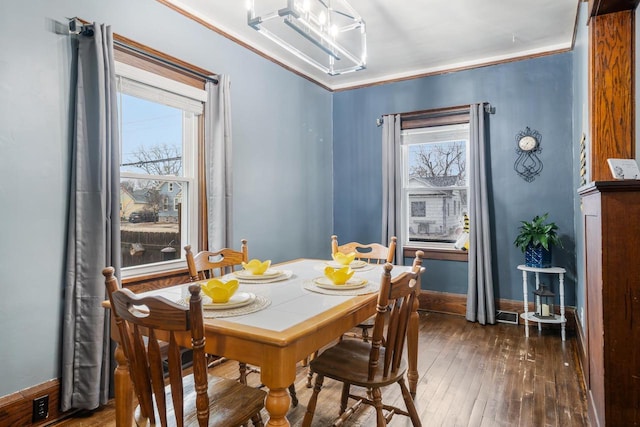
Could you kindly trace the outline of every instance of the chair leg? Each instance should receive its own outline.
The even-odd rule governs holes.
[[[247,375],[247,364],[243,362],[239,362],[239,376],[240,374],[238,381],[242,384],[246,385],[247,383],[247,379],[246,381]]]
[[[313,372],[312,370],[308,368],[307,371],[307,380],[306,387],[308,388],[312,388],[313,386],[312,384]]]
[[[346,411],[347,407],[350,390],[350,384],[345,382],[343,384],[341,398],[340,406],[340,410],[339,414],[341,415]]]
[[[372,389],[372,393],[373,401],[376,412],[377,427],[383,427],[387,425],[387,423],[383,411],[382,394],[380,388],[377,387]]]
[[[312,384],[313,372],[310,368],[307,368],[307,382],[306,387],[308,388],[312,388]],[[309,361],[314,359],[318,355],[318,351],[315,351],[311,356],[307,358],[307,365]]]
[[[362,338],[363,342],[369,342],[369,334],[368,329],[369,331],[369,327],[367,324],[366,326],[362,326]]]
[[[399,387],[400,385],[402,395],[410,418],[414,427],[421,427],[421,422],[419,416],[415,407],[414,401],[405,383],[403,377],[398,381]]]
[[[312,421],[316,407],[318,395],[321,390],[324,378],[324,375],[316,374],[315,386],[313,390],[313,393],[309,401],[307,406],[307,410],[304,417],[302,425],[304,427],[309,427]]]
[[[259,412],[251,418],[254,427],[262,427],[264,426],[262,418]]]
[[[297,397],[297,393],[295,387],[295,383],[291,383],[288,388],[291,399],[291,405],[296,408],[299,402]]]

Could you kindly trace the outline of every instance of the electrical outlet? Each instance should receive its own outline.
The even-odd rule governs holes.
[[[49,397],[50,396],[46,395],[33,399],[32,423],[39,421],[44,420],[48,418],[49,412],[49,407],[48,409],[49,401]]]

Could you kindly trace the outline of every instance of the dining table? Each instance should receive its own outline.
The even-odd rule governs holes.
[[[376,313],[377,294],[383,271],[382,265],[372,264],[360,265],[345,286],[330,286],[324,274],[324,269],[334,261],[315,259],[298,259],[271,266],[264,278],[247,276],[245,269],[222,277],[221,280],[238,279],[240,283],[236,292],[238,304],[232,304],[228,310],[204,304],[205,349],[206,353],[244,362],[260,368],[261,383],[269,389],[264,406],[269,416],[266,426],[288,426],[287,414],[291,401],[287,388],[295,381],[297,363],[318,350],[340,338],[343,334]],[[133,391],[125,355],[120,346],[117,328],[112,328],[112,338],[116,341],[115,398],[116,426],[130,426],[133,419]],[[417,363],[418,319],[416,302],[410,321],[407,343],[408,372],[407,376],[411,393],[414,397],[418,380]],[[174,302],[185,303],[189,283],[144,292],[139,295],[160,295]],[[392,276],[411,270],[411,266],[393,266]],[[190,346],[189,336],[185,335],[183,345]],[[251,303],[240,303],[248,295]]]

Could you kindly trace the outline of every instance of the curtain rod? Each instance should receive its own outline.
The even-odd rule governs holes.
[[[208,75],[199,72],[166,59],[157,55],[153,54],[121,41],[114,39],[113,41],[114,45],[117,45],[136,53],[152,59],[171,67],[211,82],[217,85],[219,81],[215,77]],[[81,34],[89,37],[93,36],[93,24],[88,23],[85,21],[78,18],[71,18],[69,21],[69,34]]]
[[[114,39],[114,44],[125,48],[141,55],[143,55],[157,61],[176,69],[183,71],[211,82],[217,85],[219,81],[217,78],[207,75],[201,73],[178,64],[151,53],[147,52],[123,42]]]
[[[458,110],[469,109],[471,105],[466,105],[462,106],[450,107],[430,110],[425,110],[434,113],[442,112],[443,113],[448,112],[452,112]],[[483,102],[484,106],[484,111],[489,114],[495,114],[495,107],[491,106],[490,102]],[[378,128],[383,124],[384,120],[384,116],[380,116],[380,117],[376,119],[376,124]],[[404,115],[415,114],[413,113],[393,113],[393,115],[397,114]]]

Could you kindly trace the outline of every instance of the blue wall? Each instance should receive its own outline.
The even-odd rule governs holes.
[[[575,62],[571,53],[332,94],[179,15],[154,0],[109,0],[33,0],[26,2],[11,0],[0,3],[0,199],[6,204],[0,216],[0,364],[3,374],[0,384],[0,396],[59,377],[65,243],[72,127],[69,120],[72,65],[71,41],[66,32],[66,18],[76,16],[92,21],[109,23],[117,33],[198,66],[231,76],[234,174],[234,239],[248,238],[251,257],[270,258],[275,262],[300,256],[325,258],[329,252],[329,235],[336,232],[342,240],[380,241],[381,134],[374,121],[384,114],[488,101],[497,109],[490,119],[490,147],[495,261],[496,297],[521,300],[521,284],[515,266],[522,262],[522,254],[512,246],[519,221],[547,211],[560,227],[566,250],[554,254],[556,263],[569,269],[567,304],[575,302],[574,212],[575,180],[572,159],[574,154],[576,101],[571,94]],[[515,135],[527,125],[542,133],[544,172],[532,183],[526,183],[514,174]],[[428,261],[427,289],[466,293],[466,262]]]
[[[533,59],[377,86],[339,92],[334,95],[334,231],[342,241],[381,241],[381,128],[376,126],[376,119],[385,114],[414,111],[488,101],[497,110],[490,118],[489,154],[490,158],[490,207],[492,215],[495,293],[497,298],[522,300],[521,275],[515,267],[523,262],[523,255],[513,244],[521,220],[530,220],[534,215],[549,212],[549,218],[557,223],[565,249],[554,251],[554,264],[566,267],[569,273],[566,282],[567,306],[575,303],[574,209],[573,148],[572,53],[564,53]],[[513,165],[516,158],[515,135],[527,126],[540,132],[544,170],[533,182],[527,183],[516,175]],[[467,263],[446,261],[426,261],[427,271],[423,285],[425,289],[457,293],[467,293]]]
[[[318,86],[289,72],[186,18],[153,0],[85,0],[29,1],[7,0],[0,3],[0,199],[6,204],[0,215],[0,362],[2,367],[1,396],[59,377],[65,243],[72,127],[69,120],[72,65],[71,40],[66,31],[67,18],[77,16],[87,20],[111,24],[114,32],[211,71],[231,76],[234,188],[234,240],[248,238],[250,257],[271,258],[274,262],[301,257],[322,257],[329,253],[332,224],[332,95]]]

